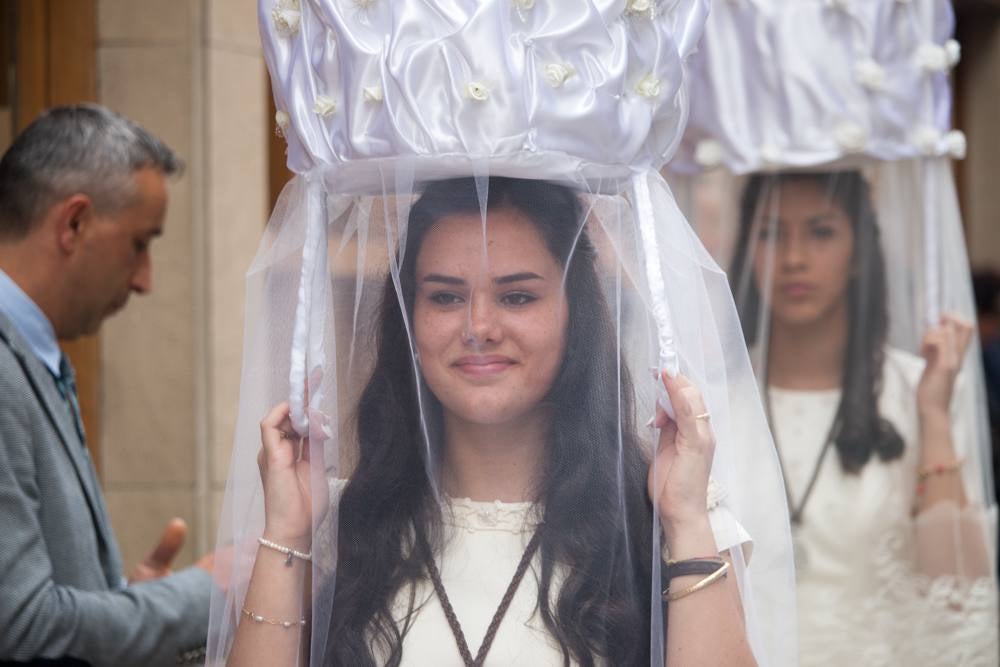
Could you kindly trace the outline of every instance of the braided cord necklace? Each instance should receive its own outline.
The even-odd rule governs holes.
[[[436,594],[441,604],[448,623],[466,667],[481,667],[487,655],[502,621],[511,603],[515,593],[539,545],[540,532],[536,529],[518,564],[513,577],[493,616],[481,645],[474,658],[472,655],[458,619],[444,588],[439,571],[435,563],[432,551],[422,531],[416,530],[417,543]]]

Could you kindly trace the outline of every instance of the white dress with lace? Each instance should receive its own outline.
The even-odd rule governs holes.
[[[844,473],[835,450],[828,451],[796,535],[800,653],[802,666],[881,665],[920,666],[997,665],[996,581],[991,577],[925,576],[918,574],[915,560],[917,535],[922,529],[954,534],[988,525],[982,509],[974,502],[962,511],[953,505],[937,505],[914,521],[912,517],[919,460],[919,432],[915,404],[915,390],[924,362],[908,354],[889,348],[883,370],[883,389],[879,402],[880,414],[892,423],[905,441],[904,456],[888,463],[873,458],[858,475]],[[795,391],[770,387],[769,394],[776,438],[779,444],[794,505],[799,505],[840,400],[840,391]],[[963,436],[960,424],[953,435],[960,450]]]
[[[443,585],[473,655],[477,652],[498,605],[503,597],[538,522],[537,512],[530,503],[481,502],[457,498],[450,500],[450,512],[445,513],[444,520],[447,536],[443,553],[438,555],[437,562]],[[523,578],[501,623],[484,663],[486,667],[563,665],[562,653],[537,613],[538,555]],[[402,667],[460,667],[464,664],[440,603],[429,581],[423,580],[417,584],[414,599],[416,612],[403,642]],[[739,545],[749,554],[751,544],[750,537],[725,506],[721,489],[713,483],[709,493],[710,517],[719,552]],[[394,603],[394,612],[401,625],[409,609],[410,589],[399,592]],[[335,504],[345,481],[337,479],[331,483],[331,498]]]

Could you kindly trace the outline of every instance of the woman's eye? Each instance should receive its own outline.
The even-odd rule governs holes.
[[[501,299],[502,303],[509,306],[522,306],[535,301],[537,297],[530,294],[519,292],[514,292],[503,295]]]
[[[759,228],[757,235],[758,240],[763,241],[767,241],[776,238],[778,234],[778,230],[774,226],[770,225],[766,225]]]
[[[836,232],[832,227],[815,227],[812,232],[813,236],[818,239],[824,240],[829,239],[835,236]]]
[[[461,302],[461,298],[457,294],[446,292],[437,292],[430,295],[430,300],[437,305],[445,306],[454,305]]]
[[[134,250],[138,254],[143,253],[148,247],[148,242],[140,239],[133,242]]]

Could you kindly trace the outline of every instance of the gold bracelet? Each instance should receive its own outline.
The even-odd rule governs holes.
[[[919,482],[925,481],[931,477],[959,470],[964,463],[964,459],[960,457],[949,463],[939,464],[924,467],[919,470],[917,477]]]
[[[724,565],[711,574],[694,584],[677,592],[671,592],[669,586],[663,593],[663,598],[669,602],[675,601],[696,592],[716,582],[725,578],[730,566],[730,562],[724,562]]]
[[[296,626],[305,626],[306,622],[304,618],[303,618],[298,621],[281,621],[267,618],[256,613],[244,606],[242,609],[242,614],[250,618],[255,622],[282,627],[286,629]]]

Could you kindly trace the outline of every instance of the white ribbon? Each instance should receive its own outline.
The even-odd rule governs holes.
[[[941,243],[938,227],[937,211],[941,201],[937,186],[939,182],[937,171],[944,160],[934,158],[926,161],[923,166],[923,192],[924,200],[922,221],[923,225],[924,259],[925,325],[929,328],[938,326],[941,318],[940,263]]]
[[[302,262],[292,342],[289,382],[290,417],[293,427],[300,435],[307,436],[309,432],[309,407],[318,407],[320,399],[318,387],[309,387],[309,370],[324,367],[325,356],[324,343],[325,308],[322,301],[328,290],[327,232],[325,209],[325,192],[320,178],[307,179],[306,192],[306,234],[302,252]]]
[[[659,354],[659,369],[667,371],[670,376],[676,376],[680,370],[679,357],[677,352],[672,318],[666,296],[666,291],[660,262],[659,249],[654,222],[654,215],[646,171],[632,176],[633,202],[645,257],[645,267],[653,317],[656,325]],[[657,377],[658,401],[670,417],[674,417],[674,413],[668,397],[659,378]]]

